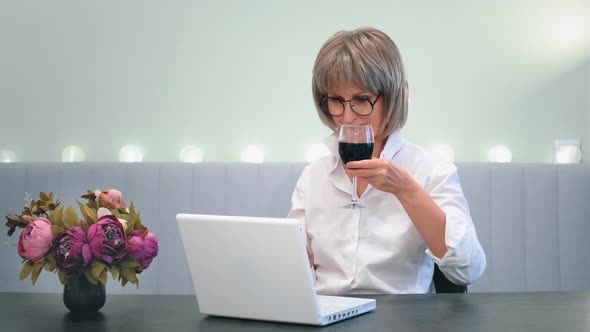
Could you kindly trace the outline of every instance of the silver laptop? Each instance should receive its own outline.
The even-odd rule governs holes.
[[[306,236],[302,221],[292,219],[186,214],[178,214],[176,217],[190,270],[199,308],[202,314],[250,319],[319,325],[325,325],[340,321],[374,310],[377,306],[374,299],[317,295],[306,251]]]

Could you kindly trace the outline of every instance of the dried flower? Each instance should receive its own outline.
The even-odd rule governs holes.
[[[24,228],[19,237],[18,245],[17,247],[18,253],[23,259],[35,262],[42,262],[49,250],[55,237],[51,230],[49,221],[44,218],[39,218],[34,220],[33,220]],[[25,216],[31,218],[33,217],[27,216]]]
[[[102,191],[89,191],[80,197],[87,200],[85,204],[78,202],[81,218],[72,207],[62,208],[60,200],[54,201],[53,194],[39,193],[39,200],[34,200],[27,194],[22,214],[10,214],[6,216],[9,236],[13,234],[16,228],[24,228],[19,237],[18,253],[25,260],[20,275],[21,280],[30,276],[34,285],[42,269],[58,273],[61,282],[65,283],[70,279],[84,277],[94,284],[100,282],[105,284],[107,280],[107,271],[124,286],[129,282],[137,284],[137,274],[149,267],[153,259],[158,253],[158,240],[141,222],[139,214],[132,203],[127,207],[124,202],[122,193],[115,189]]]

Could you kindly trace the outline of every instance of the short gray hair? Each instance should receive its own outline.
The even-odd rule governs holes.
[[[351,83],[372,93],[382,95],[385,108],[385,116],[380,133],[386,137],[396,130],[404,126],[407,118],[409,91],[404,68],[399,50],[391,38],[381,31],[373,28],[360,28],[353,31],[340,31],[327,40],[321,48],[316,59],[313,70],[312,89],[315,105],[321,120],[324,124],[333,130],[337,130],[332,116],[323,109],[320,104],[322,99],[327,96],[329,88],[345,83]]]

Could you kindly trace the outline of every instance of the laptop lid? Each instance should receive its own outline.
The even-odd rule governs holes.
[[[305,232],[302,222],[294,219],[202,215],[194,214],[177,214],[177,221],[189,267],[200,311],[204,314],[242,318],[312,324],[321,324],[314,283],[305,248]]]

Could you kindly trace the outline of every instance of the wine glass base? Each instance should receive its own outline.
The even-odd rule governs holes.
[[[348,204],[341,206],[340,207],[340,208],[351,209],[359,209],[364,208],[366,207],[357,202],[349,202]]]

